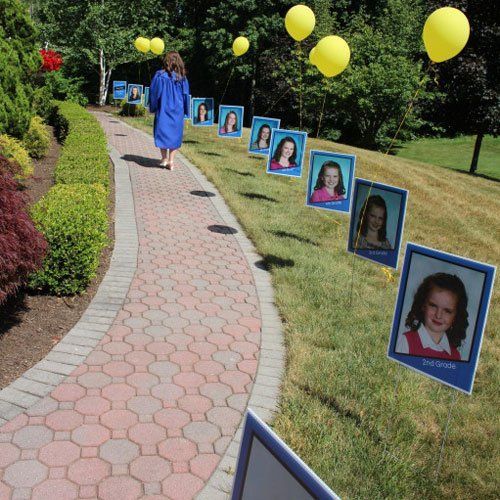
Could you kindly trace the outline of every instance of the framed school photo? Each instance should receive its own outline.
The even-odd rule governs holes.
[[[150,93],[150,87],[146,86],[144,89],[143,99],[143,103],[144,107],[149,107]]]
[[[242,137],[244,108],[243,106],[219,105],[219,110],[218,137],[238,138]]]
[[[212,126],[214,123],[214,98],[192,98],[192,108],[191,112],[192,118],[192,124],[195,126]]]
[[[257,154],[268,155],[269,151],[272,129],[279,129],[281,119],[253,116],[248,152],[250,153]]]
[[[268,427],[251,409],[247,409],[232,492],[230,500],[248,500],[263,499],[284,500],[336,500],[340,498]]]
[[[301,177],[306,147],[306,143],[307,133],[305,132],[280,129],[273,129],[271,132],[271,138],[267,166],[267,173],[282,175],[293,177]]]
[[[354,182],[353,197],[352,195],[350,225],[347,250],[358,256],[385,266],[397,269],[407,203],[408,191],[403,189],[362,179],[356,178]]]
[[[113,99],[116,100],[122,100],[126,98],[127,82],[125,81],[113,81]]]
[[[324,209],[334,211],[349,212],[350,206],[356,159],[354,155],[350,155],[330,152],[311,150],[309,158],[309,172],[307,188],[306,205],[311,207]]]
[[[135,84],[130,84],[128,85],[127,96],[127,103],[130,104],[141,104],[142,102],[143,90],[143,85]]]
[[[407,243],[387,356],[391,359],[440,382],[471,395],[489,308],[496,268],[490,265],[411,243]]]

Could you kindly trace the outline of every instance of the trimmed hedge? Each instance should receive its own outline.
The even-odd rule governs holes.
[[[84,291],[91,279],[95,276],[101,251],[108,243],[107,235],[108,223],[107,212],[109,181],[109,163],[105,136],[97,120],[79,105],[68,102],[57,102],[51,122],[54,126],[57,137],[63,140],[63,148],[55,170],[56,185],[32,208],[32,216],[37,226],[47,239],[49,246],[49,252],[43,264],[43,268],[31,277],[29,286],[58,295],[69,295]]]
[[[37,227],[44,235],[49,245],[50,250],[40,271],[31,276],[30,287],[45,290],[57,295],[68,295],[82,292],[96,273],[99,262],[100,251],[108,244],[106,233],[108,228],[107,209],[107,189],[101,185],[74,184],[70,185],[56,185],[33,207],[31,215]]]
[[[148,110],[141,104],[131,104],[127,103],[126,98],[120,102],[120,108],[119,115],[122,116],[136,117],[141,116],[145,116]]]
[[[4,134],[0,135],[0,154],[10,159],[19,164],[22,170],[22,176],[26,178],[33,174],[34,168],[33,162],[30,158],[28,153],[19,140]]]
[[[40,159],[47,155],[50,145],[50,135],[48,130],[39,116],[35,116],[31,119],[29,128],[23,139],[24,147],[32,158]]]
[[[69,129],[64,141],[64,146],[55,171],[55,183],[70,184],[75,183],[100,184],[109,188],[109,159],[106,144],[106,138],[97,120],[78,104],[68,102],[58,104],[59,112],[69,125]]]

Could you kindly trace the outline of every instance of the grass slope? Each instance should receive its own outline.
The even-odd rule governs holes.
[[[275,431],[343,498],[496,498],[500,490],[498,396],[500,377],[500,320],[498,283],[495,288],[473,395],[458,394],[447,441],[441,475],[435,480],[440,445],[453,391],[388,360],[386,350],[399,280],[389,281],[378,266],[353,257],[345,251],[349,217],[304,207],[306,176],[299,180],[265,174],[265,157],[247,155],[248,129],[242,140],[217,138],[215,128],[194,128],[188,125],[182,150],[219,189],[260,253],[271,266],[277,303],[286,331],[287,369],[282,394],[280,411],[274,422]],[[409,189],[408,211],[404,239],[497,265],[500,259],[500,184],[480,178],[472,178],[456,172],[325,141],[309,139],[309,148],[357,154],[357,176]],[[151,117],[126,121],[146,130],[151,130]],[[352,307],[347,306],[354,267],[354,297]]]
[[[421,139],[406,143],[401,148],[397,153],[399,157],[421,161],[435,165],[466,172],[469,171],[473,153],[476,136],[461,136],[452,139],[442,138],[430,139],[432,138]],[[500,181],[500,137],[485,136],[483,140],[480,152],[477,173]]]

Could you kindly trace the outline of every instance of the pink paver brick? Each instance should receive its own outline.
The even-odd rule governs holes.
[[[60,467],[68,465],[80,457],[80,448],[74,443],[67,441],[56,441],[48,444],[41,449],[39,455],[39,460],[47,465],[51,467]]]
[[[129,429],[129,435],[131,440],[140,445],[156,445],[166,437],[166,432],[164,428],[156,424],[152,423],[138,423]]]
[[[75,406],[75,410],[80,413],[84,415],[97,416],[102,414],[109,410],[111,406],[109,401],[107,399],[97,396],[89,396],[83,398],[76,402]]]
[[[179,474],[173,474],[163,481],[162,485],[163,487],[163,493],[168,497],[175,500],[179,500],[193,498],[197,492],[201,489],[204,484],[202,480],[190,473],[181,473]]]
[[[72,500],[78,496],[78,490],[76,485],[65,479],[48,479],[34,488],[31,498],[35,500],[45,500],[49,499],[60,500]]]
[[[191,472],[199,477],[205,481],[208,480],[215,469],[220,460],[220,456],[217,454],[199,454],[190,461]]]
[[[83,423],[83,415],[74,410],[59,410],[54,412],[47,416],[46,421],[47,426],[51,428],[56,431],[70,431],[76,428]]]
[[[154,413],[154,420],[155,422],[169,430],[176,429],[180,429],[188,423],[189,423],[190,419],[189,413],[185,412],[185,411],[173,408],[167,408]]]
[[[72,440],[79,445],[84,446],[98,446],[105,442],[110,436],[109,430],[102,426],[97,424],[85,424],[75,429],[72,433]]]
[[[126,401],[135,396],[136,392],[134,388],[129,385],[125,384],[110,384],[102,389],[102,396],[111,401]]]
[[[137,414],[129,410],[111,410],[101,416],[101,423],[109,429],[114,430],[127,429],[138,422],[138,418]]]
[[[130,473],[136,478],[144,482],[159,482],[166,478],[171,472],[171,464],[166,460],[158,456],[144,456],[138,458],[131,463],[130,468]]]
[[[110,464],[98,458],[82,458],[69,466],[68,471],[68,477],[74,482],[80,485],[95,485],[110,474],[111,468]]]
[[[55,399],[62,402],[65,401],[76,401],[81,398],[85,395],[85,388],[77,384],[63,383],[57,387],[52,391],[51,396]]]
[[[98,487],[99,498],[106,500],[114,500],[118,499],[123,500],[134,500],[139,498],[142,494],[142,490],[140,482],[132,478],[124,476],[118,476],[114,477],[108,477],[101,482]]]

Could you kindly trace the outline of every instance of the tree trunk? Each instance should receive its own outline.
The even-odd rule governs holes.
[[[98,106],[104,106],[106,101],[107,91],[107,84],[109,81],[109,76],[107,81],[107,77],[106,62],[104,53],[103,49],[99,49],[99,91]]]
[[[470,167],[470,173],[474,174],[476,172],[477,168],[479,155],[482,142],[484,135],[483,131],[477,134],[477,135],[475,143],[473,155]]]

